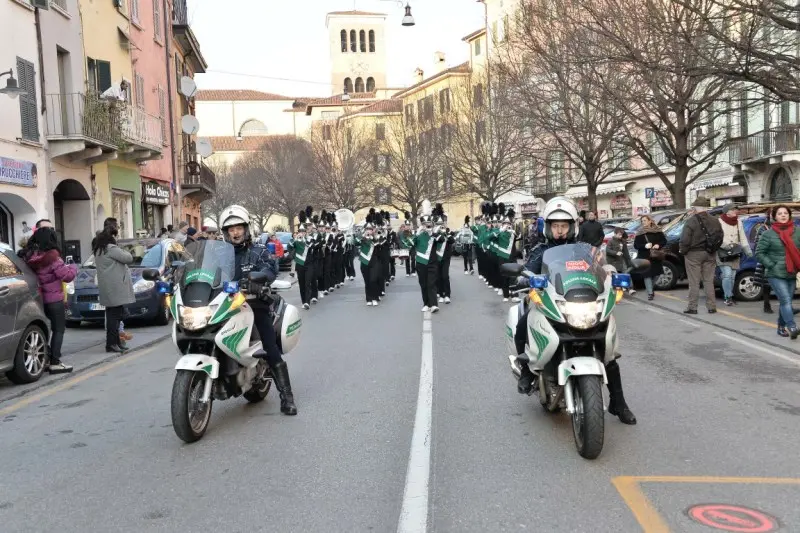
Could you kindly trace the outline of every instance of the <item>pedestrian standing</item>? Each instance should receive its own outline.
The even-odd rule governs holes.
[[[615,268],[619,272],[627,272],[632,266],[632,260],[630,255],[626,236],[626,232],[624,228],[615,228],[612,237],[607,244],[606,249],[606,259],[607,263]],[[632,288],[627,290],[629,295],[633,295],[636,291]]]
[[[706,297],[706,304],[708,313],[717,313],[714,280],[717,253],[723,241],[723,231],[718,219],[710,215],[707,211],[710,207],[710,200],[704,197],[698,197],[692,205],[695,212],[686,222],[681,235],[679,247],[679,253],[684,256],[689,285],[689,301],[684,313],[689,314],[697,314],[700,285],[702,282]]]
[[[792,211],[788,206],[780,205],[772,209],[773,224],[770,229],[762,234],[759,240],[756,252],[758,259],[765,267],[765,274],[780,304],[777,322],[777,335],[784,337],[789,337],[793,340],[797,338],[800,332],[795,322],[792,306],[792,302],[796,287],[796,280],[797,274],[800,270],[800,233],[795,226],[792,216]]]
[[[133,261],[133,256],[116,245],[116,237],[118,233],[116,227],[111,226],[106,228],[94,239],[93,253],[95,257],[99,295],[99,301],[106,309],[106,352],[126,353],[126,348],[121,344],[120,335],[120,323],[123,318],[125,306],[136,302],[132,284],[130,271],[128,267]]]
[[[654,281],[663,274],[663,261],[665,257],[664,247],[668,244],[666,238],[660,226],[655,223],[651,217],[647,215],[643,215],[640,219],[641,224],[634,239],[634,247],[637,251],[637,258],[651,261],[649,271],[642,273],[649,301],[654,299]],[[623,234],[623,240],[625,237],[625,229],[619,228]]]
[[[60,254],[56,232],[52,227],[41,227],[36,230],[27,243],[24,258],[27,264],[33,269],[37,276],[39,291],[42,297],[45,314],[50,321],[51,329],[49,370],[50,374],[56,374],[72,372],[73,367],[65,364],[61,361],[61,351],[66,325],[63,284],[73,281],[77,273],[77,268],[75,264],[68,265],[64,263]]]
[[[179,229],[172,234],[172,238],[178,242],[182,244],[186,241],[187,237],[188,227],[189,229],[189,223],[185,221],[181,221],[179,225]]]
[[[762,290],[763,312],[767,314],[773,314],[774,312],[770,303],[771,293],[771,287],[765,275],[765,269],[763,263],[758,261],[755,269],[753,278],[755,283],[760,286]],[[758,242],[762,234],[766,231],[770,229],[771,223],[771,214],[767,212],[765,222],[758,227],[754,241],[753,248],[757,249]]]
[[[580,225],[579,229],[578,242],[583,242],[595,247],[599,247],[603,244],[605,233],[602,225],[596,220],[595,212],[589,211],[585,213],[585,220]]]
[[[735,278],[743,255],[749,257],[753,255],[742,224],[738,217],[738,212],[734,204],[727,204],[720,218],[720,222],[723,232],[723,242],[717,253],[717,264],[720,270],[725,305],[730,306],[735,305],[733,294]]]

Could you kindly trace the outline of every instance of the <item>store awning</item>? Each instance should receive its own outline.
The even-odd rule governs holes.
[[[731,173],[730,175],[721,177],[715,177],[697,180],[689,186],[691,190],[703,190],[714,187],[727,186],[733,184],[734,177]]]
[[[621,192],[625,192],[628,184],[633,182],[618,182],[614,183],[601,183],[596,190],[596,195],[599,196],[619,193]],[[588,186],[575,186],[568,189],[565,195],[568,198],[582,198],[588,196]]]

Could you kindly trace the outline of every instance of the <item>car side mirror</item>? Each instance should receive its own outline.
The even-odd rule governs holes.
[[[160,272],[156,269],[145,269],[142,273],[142,278],[149,281],[158,281],[160,278]]]
[[[265,284],[268,280],[267,274],[260,272],[250,272],[248,277],[249,281],[254,283],[261,284]]]

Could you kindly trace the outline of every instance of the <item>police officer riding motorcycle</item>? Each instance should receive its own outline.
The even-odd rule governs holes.
[[[574,204],[564,197],[557,197],[548,202],[543,212],[544,224],[544,241],[532,248],[524,268],[535,274],[541,274],[544,255],[547,250],[561,245],[577,243],[578,229],[578,213]],[[537,376],[530,370],[526,350],[528,315],[530,311],[530,306],[517,323],[514,339],[521,374],[518,381],[518,392],[529,395],[537,386]],[[620,372],[617,359],[605,364],[610,396],[608,412],[618,417],[623,423],[631,425],[636,424],[636,418],[627,405],[624,398]]]
[[[261,272],[268,276],[267,287],[278,277],[278,263],[270,254],[266,247],[253,243],[249,225],[250,217],[248,211],[241,206],[233,205],[223,210],[220,226],[226,241],[233,245],[235,250],[235,274],[234,281],[245,283],[250,272]],[[254,324],[259,334],[264,352],[262,356],[268,363],[276,386],[279,390],[281,402],[281,413],[288,415],[296,415],[297,413],[287,367],[277,343],[270,304],[257,297],[249,302],[254,315]],[[254,287],[250,287],[251,294],[258,294]]]

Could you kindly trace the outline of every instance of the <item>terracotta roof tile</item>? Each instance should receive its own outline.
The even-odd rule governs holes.
[[[389,99],[383,100],[367,106],[350,114],[351,115],[385,113],[398,113],[402,112],[403,106],[403,102],[398,99]]]
[[[306,103],[311,106],[338,105],[352,105],[357,104],[359,100],[371,100],[375,98],[377,92],[358,93],[351,93],[349,101],[345,102],[341,99],[344,95],[340,94],[325,98],[313,100]]]
[[[393,96],[392,98],[396,98],[401,97],[415,89],[447,74],[454,73],[469,73],[471,70],[469,61],[463,63],[437,73],[408,88],[401,91]]]
[[[202,90],[197,92],[196,100],[201,101],[275,101],[273,100],[288,101],[295,100],[295,98],[277,94],[251,90],[232,89],[230,90]]]

